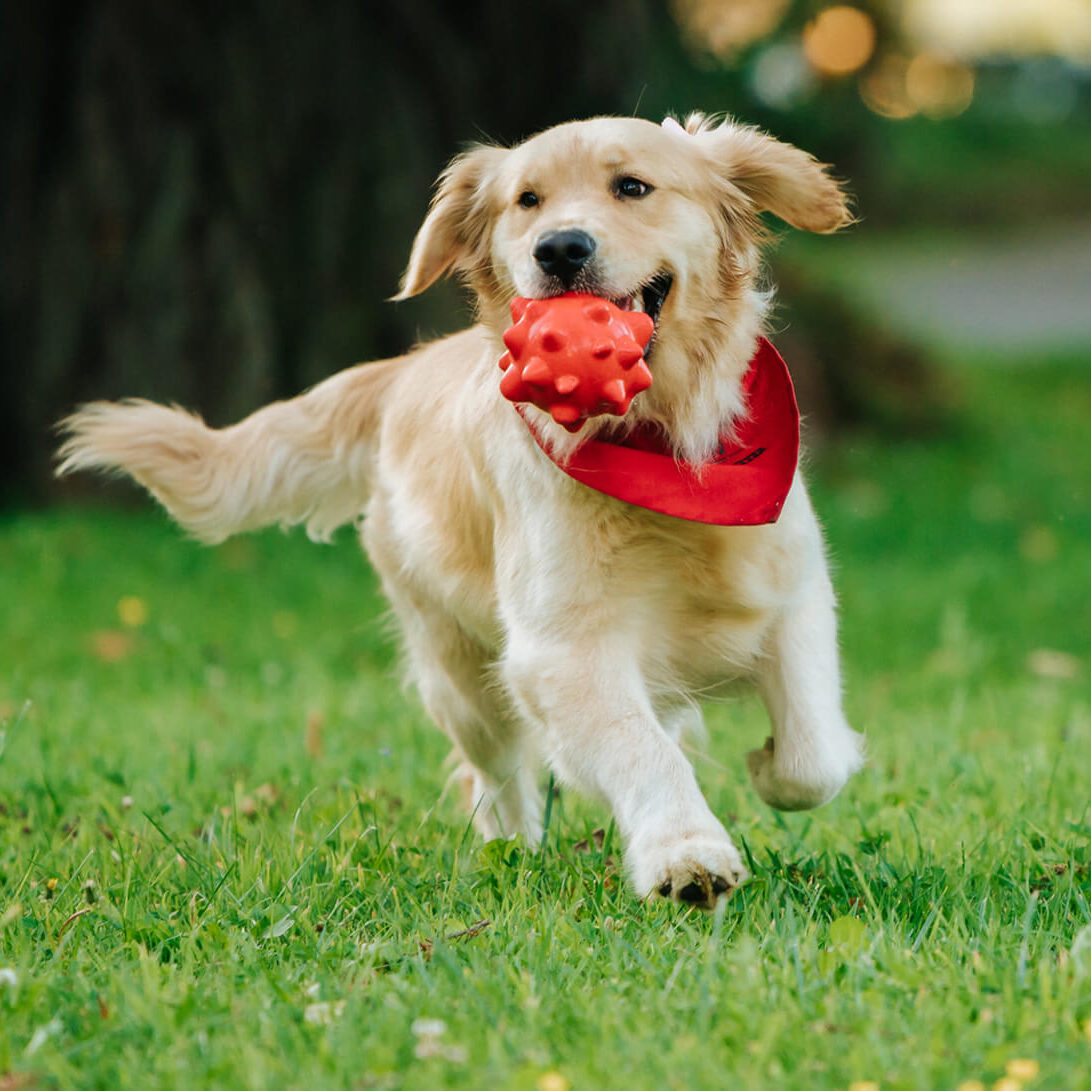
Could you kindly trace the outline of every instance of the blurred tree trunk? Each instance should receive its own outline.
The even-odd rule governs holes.
[[[457,296],[449,291],[403,307],[388,305],[437,172],[467,138],[515,140],[546,125],[588,112],[631,111],[639,92],[626,59],[649,31],[641,0],[607,0],[593,9],[564,4],[528,25],[517,6],[495,0],[405,0],[398,4],[272,0],[225,3],[86,2],[7,6],[1,45],[4,278],[0,282],[3,363],[10,390],[0,409],[0,492],[21,483],[39,491],[48,484],[51,422],[83,398],[137,395],[200,406],[214,424],[225,422],[273,397],[291,393],[354,360],[401,352],[420,336],[458,324]]]
[[[9,395],[0,404],[0,494],[42,495],[51,488],[52,423],[82,399],[141,396],[199,407],[213,424],[223,424],[273,398],[288,395],[353,361],[393,354],[465,320],[456,289],[437,289],[403,306],[388,305],[439,169],[469,139],[513,142],[553,123],[594,114],[728,109],[752,117],[744,80],[730,69],[692,66],[664,0],[607,0],[595,5],[560,3],[528,10],[503,0],[404,0],[397,4],[288,0],[177,3],[170,0],[85,0],[63,6],[48,2],[7,6],[0,46],[0,161],[6,188],[0,219],[5,257],[0,281],[0,353]],[[819,373],[842,360],[811,353]],[[808,149],[828,158],[831,149],[804,140]],[[836,133],[819,128],[823,142],[836,144]]]

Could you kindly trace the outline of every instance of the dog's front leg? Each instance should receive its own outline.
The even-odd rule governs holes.
[[[656,894],[708,908],[747,876],[739,854],[702,795],[689,762],[657,720],[631,648],[621,639],[611,646],[600,641],[549,640],[540,634],[514,636],[509,641],[503,669],[506,683],[525,717],[538,727],[545,755],[563,783],[608,801],[625,842],[628,871],[638,895]]]
[[[863,762],[863,738],[848,726],[842,710],[834,596],[824,562],[811,572],[799,595],[774,626],[766,656],[758,673],[758,683],[772,721],[773,733],[762,749],[750,751],[747,762],[756,790],[767,804],[781,810],[800,810],[816,807],[832,799]]]

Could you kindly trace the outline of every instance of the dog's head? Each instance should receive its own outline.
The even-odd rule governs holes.
[[[661,424],[682,456],[701,462],[713,449],[722,427],[740,408],[739,381],[760,328],[765,303],[756,288],[762,212],[771,212],[795,227],[824,233],[836,230],[850,220],[845,196],[819,163],[804,152],[730,120],[718,125],[695,113],[684,123],[602,118],[559,125],[511,149],[477,146],[456,158],[440,178],[432,207],[415,241],[399,299],[418,294],[446,272],[463,273],[478,297],[483,321],[498,335],[510,322],[508,307],[513,296],[544,298],[576,289],[609,298],[622,307],[644,309],[657,323],[650,356],[655,382],[629,415]]]

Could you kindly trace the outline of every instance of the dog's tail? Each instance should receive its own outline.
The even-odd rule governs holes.
[[[182,526],[202,541],[216,543],[235,533],[268,525],[305,523],[308,535],[319,541],[363,512],[369,493],[370,472],[383,398],[401,363],[400,359],[346,369],[292,400],[270,404],[231,427],[216,431],[188,411],[140,400],[88,403],[59,424],[65,439],[59,453],[58,476],[85,469],[128,474],[157,498]]]

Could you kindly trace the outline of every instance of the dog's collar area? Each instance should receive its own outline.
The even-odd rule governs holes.
[[[643,508],[690,521],[727,526],[760,525],[776,522],[789,492],[797,466],[799,446],[799,414],[791,379],[784,361],[768,340],[761,337],[743,382],[748,412],[745,419],[734,422],[721,438],[719,448],[710,463],[697,468],[673,456],[657,429],[639,427],[617,443],[593,438],[580,446],[566,462],[556,460],[536,433],[523,406],[516,406],[542,451],[569,476],[589,488]]]

